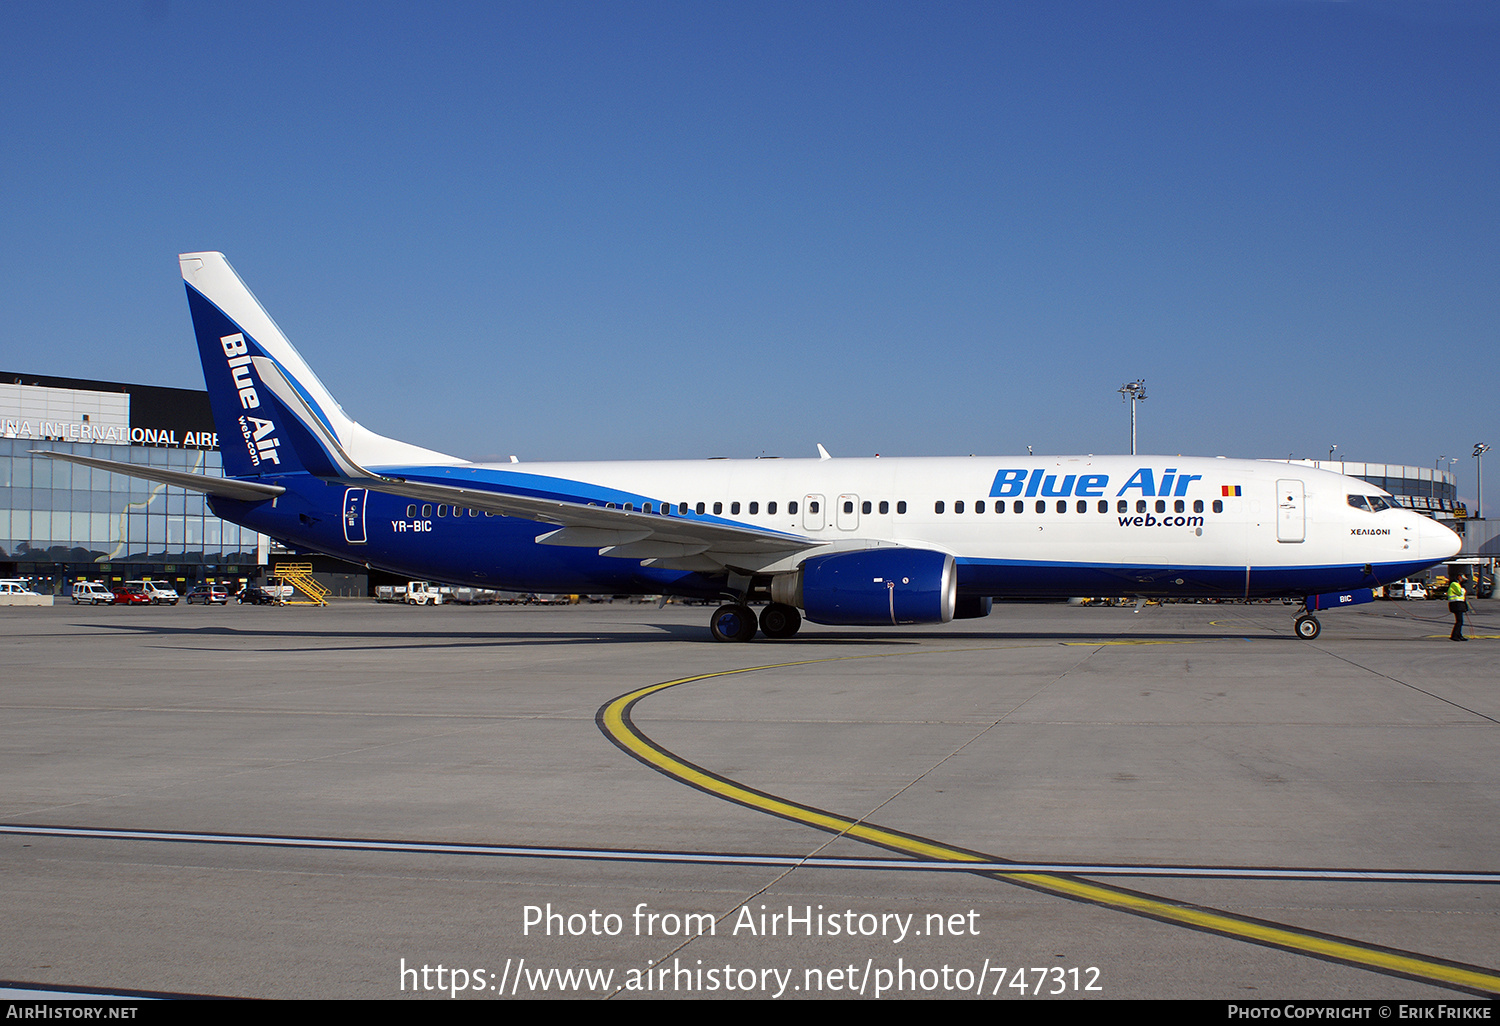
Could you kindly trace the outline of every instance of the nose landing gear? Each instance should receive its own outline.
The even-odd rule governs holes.
[[[1303,640],[1313,640],[1317,638],[1322,630],[1319,620],[1309,613],[1304,612],[1295,619],[1294,626],[1296,635]]]

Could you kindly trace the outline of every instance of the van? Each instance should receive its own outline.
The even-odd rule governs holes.
[[[70,595],[73,604],[89,603],[94,605],[103,604],[114,604],[114,594],[101,583],[89,581],[78,581],[71,586]]]
[[[174,589],[160,582],[145,580],[133,580],[125,582],[127,587],[143,592],[154,605],[165,604],[177,605],[180,597]]]

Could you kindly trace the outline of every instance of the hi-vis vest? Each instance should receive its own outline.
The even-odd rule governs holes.
[[[1456,578],[1449,583],[1447,595],[1447,600],[1451,602],[1465,600],[1465,590],[1461,582]]]

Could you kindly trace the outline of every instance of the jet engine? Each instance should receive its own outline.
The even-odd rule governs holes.
[[[819,624],[839,626],[872,626],[945,623],[954,618],[957,601],[957,574],[954,556],[936,551],[901,548],[878,548],[810,557],[795,572],[776,576],[771,583],[772,601],[803,608],[807,619]]]

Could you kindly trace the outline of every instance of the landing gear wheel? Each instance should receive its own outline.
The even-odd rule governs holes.
[[[760,629],[768,638],[777,639],[789,638],[795,635],[801,626],[802,618],[796,607],[780,603],[771,603],[760,614],[759,621]]]
[[[1296,619],[1294,625],[1297,636],[1304,640],[1314,640],[1319,636],[1321,629],[1320,622],[1313,615],[1302,615]]]
[[[727,604],[718,608],[711,618],[710,627],[712,636],[718,641],[726,641],[742,642],[751,640],[755,635],[757,624],[754,612],[746,606],[739,604]]]

